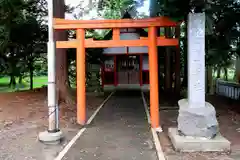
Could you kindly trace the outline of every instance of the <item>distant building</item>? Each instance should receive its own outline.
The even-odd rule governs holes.
[[[105,60],[102,66],[102,85],[104,90],[121,89],[140,89],[149,90],[149,77],[148,54],[148,47],[143,47],[124,47],[104,48],[103,52]],[[141,28],[136,29],[130,28],[120,29],[120,40],[129,40],[140,39],[144,37],[148,37],[148,32]],[[113,34],[112,29],[105,37],[104,39],[111,39]],[[127,11],[122,18],[131,18],[131,16]]]

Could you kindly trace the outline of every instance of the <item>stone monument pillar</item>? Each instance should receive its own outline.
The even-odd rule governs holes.
[[[221,151],[230,149],[230,144],[227,140],[220,138],[214,138],[220,135],[219,132],[218,125],[215,108],[209,103],[205,101],[205,13],[190,13],[188,21],[188,99],[179,100],[178,105],[179,103],[178,127],[177,129],[169,128],[169,136],[174,146],[177,150],[186,151]],[[212,139],[222,140],[216,142]]]
[[[194,14],[189,14],[188,27],[188,99],[183,99],[179,101],[179,105],[180,109],[179,108],[178,125],[178,129],[180,133],[187,136],[200,137],[213,138],[217,134],[218,130],[218,123],[216,119],[216,115],[215,108],[209,103],[205,102],[205,13],[196,13]]]

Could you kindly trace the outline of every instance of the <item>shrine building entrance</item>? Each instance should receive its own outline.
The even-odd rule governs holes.
[[[124,55],[120,55],[122,56],[117,56],[117,70],[118,84],[139,84],[140,82],[140,65],[139,60],[140,62],[140,57],[136,55],[132,56]]]

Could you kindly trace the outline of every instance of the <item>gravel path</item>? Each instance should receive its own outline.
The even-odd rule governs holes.
[[[37,136],[40,131],[44,131],[46,127],[40,127],[36,124],[32,123],[25,123],[21,125],[23,126],[15,127],[13,128],[8,130],[1,134],[0,141],[1,144],[0,149],[1,151],[0,156],[0,160],[53,160],[54,158],[57,154],[76,133],[77,132],[77,128],[62,128],[62,130],[65,134],[65,140],[62,144],[58,145],[45,145],[41,143],[37,140]]]
[[[77,159],[88,160],[152,160],[157,160],[157,157],[149,126],[146,117],[142,101],[140,92],[119,92],[112,96],[106,104],[100,111],[92,123],[83,134],[76,142],[73,146],[64,157],[65,160],[73,160]]]
[[[16,92],[12,93],[0,94],[0,145],[0,160],[53,160],[57,155],[63,148],[76,134],[79,130],[81,126],[76,124],[76,107],[62,105],[60,111],[60,127],[64,134],[65,140],[59,145],[45,145],[41,143],[37,140],[37,135],[41,132],[47,130],[48,120],[46,115],[48,115],[46,103],[46,94],[42,93],[34,92]],[[97,96],[91,95],[87,97],[87,117],[89,118],[100,104],[102,103],[106,96]]]

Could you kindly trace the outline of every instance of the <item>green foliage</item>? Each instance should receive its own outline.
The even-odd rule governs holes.
[[[35,60],[43,55],[39,53],[42,53],[46,52],[47,29],[43,22],[44,21],[42,16],[46,15],[46,11],[43,5],[41,4],[46,3],[42,0],[30,0],[26,1],[22,0],[1,0],[0,3],[0,58],[2,62],[0,65],[1,74],[8,75],[11,77],[10,84],[16,86],[15,77],[19,77],[21,83],[21,80],[26,74],[29,71],[32,79],[35,65],[34,62]]]
[[[13,92],[21,90],[21,91],[26,90],[30,89],[29,88],[30,83],[30,79],[27,77],[23,79],[22,84],[18,84],[17,83],[16,88],[10,88],[9,89],[8,84],[10,80],[10,77],[0,77],[0,93],[3,92]],[[34,80],[33,87],[34,88],[41,88],[41,87],[46,85],[47,83],[47,77],[45,76],[37,76],[33,77],[33,82]],[[17,78],[16,80],[18,80]]]
[[[240,58],[240,41],[237,45],[236,52],[236,53]]]
[[[7,75],[11,77],[22,77],[37,74],[46,74],[47,70],[46,56],[46,52],[47,28],[44,17],[47,15],[46,0],[0,0],[0,71],[1,75]],[[186,33],[187,18],[188,12],[197,12],[206,11],[207,26],[206,29],[207,35],[206,39],[207,45],[206,59],[207,65],[220,66],[230,66],[232,57],[236,53],[240,56],[240,32],[239,27],[240,6],[239,1],[231,0],[217,0],[210,2],[211,1],[195,0],[150,0],[150,8],[151,16],[165,15],[177,21],[185,20],[185,25],[182,25],[182,32]],[[117,19],[121,18],[123,12],[128,11],[135,12],[137,17],[139,15],[136,11],[137,8],[143,4],[144,0],[101,0],[96,2],[91,0],[91,4],[89,1],[89,8],[82,9],[81,6],[80,16],[91,11],[91,6],[94,6],[97,2],[98,13],[102,18],[111,19]],[[93,64],[100,64],[103,60],[102,49],[87,49],[87,62]],[[75,73],[76,51],[73,49],[68,49],[68,55],[69,73]],[[107,32],[108,31],[100,32],[91,30],[87,30],[86,38],[102,39]],[[187,42],[187,37],[182,36],[181,39],[181,55],[186,54]],[[73,8],[66,6],[66,11],[71,12]],[[75,32],[69,32],[70,37],[74,37]],[[235,46],[237,49],[233,51],[231,46]],[[72,74],[72,80],[74,81],[75,74]]]
[[[195,0],[151,0],[152,3],[157,3],[158,8],[156,10],[156,15],[163,15],[168,16],[173,19],[178,21],[183,20],[186,24],[188,21],[187,17],[189,12],[200,12],[205,11],[206,13],[206,58],[207,65],[227,66],[231,64],[233,54],[231,45],[238,43],[240,36],[239,24],[240,18],[239,20],[240,12],[240,5],[239,1],[231,0],[222,1],[222,0],[211,1]],[[188,30],[182,30],[185,32]],[[184,50],[186,51],[186,47]],[[186,43],[187,41],[183,42]]]
[[[100,0],[98,4],[98,11],[100,16],[107,19],[120,19],[126,11],[130,11],[137,16],[137,8],[143,5],[144,0]]]
[[[240,3],[234,0],[222,1],[218,0],[220,1],[215,1],[214,5],[213,5],[211,13],[214,15],[214,33],[215,34],[210,37],[208,37],[209,41],[207,60],[208,64],[217,66],[218,67],[227,67],[231,65],[232,63],[232,58],[235,53],[232,46],[236,46],[238,42],[240,37],[239,22],[240,22],[238,17],[240,16]]]

